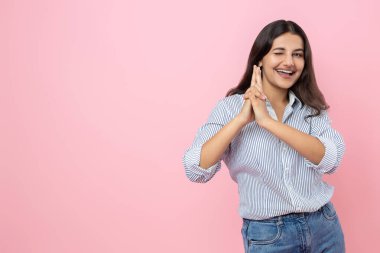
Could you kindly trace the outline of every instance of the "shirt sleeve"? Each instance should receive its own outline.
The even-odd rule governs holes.
[[[200,183],[205,183],[211,179],[221,168],[221,161],[228,152],[229,148],[228,147],[220,160],[210,167],[206,169],[199,167],[200,161],[201,151],[203,144],[216,134],[221,128],[229,122],[232,118],[226,104],[225,99],[218,101],[218,103],[211,113],[206,123],[200,127],[192,144],[191,147],[186,150],[183,159],[183,164],[185,169],[186,175],[190,181]]]
[[[325,149],[325,153],[322,159],[319,164],[315,164],[305,158],[305,160],[308,166],[313,168],[322,174],[324,173],[331,174],[336,171],[337,168],[341,162],[345,151],[345,145],[342,137],[336,130],[331,127],[331,122],[326,111],[322,111],[320,115],[311,118],[311,135],[319,139],[323,144]]]

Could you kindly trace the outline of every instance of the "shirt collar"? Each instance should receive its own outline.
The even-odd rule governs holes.
[[[283,117],[286,118],[294,111],[295,111],[299,110],[302,106],[302,103],[300,99],[290,90],[288,90],[288,99],[289,101],[285,109]],[[277,117],[275,112],[269,100],[267,98],[266,101],[266,106],[269,114],[273,119],[277,120]]]
[[[289,102],[287,103],[291,105],[293,109],[298,109],[302,107],[302,103],[300,99],[295,95],[293,91],[289,90],[288,91],[288,96]],[[269,100],[266,100],[266,102],[267,106],[271,106]]]
[[[302,103],[300,99],[295,95],[293,91],[289,90],[288,93],[289,103],[293,108],[294,109],[298,109],[302,107]]]

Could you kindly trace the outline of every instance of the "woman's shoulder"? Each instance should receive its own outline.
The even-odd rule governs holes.
[[[301,109],[300,112],[301,110],[302,115],[306,117],[305,120],[309,123],[313,122],[313,125],[321,123],[321,124],[330,123],[331,123],[328,110],[324,109],[320,110],[320,111],[318,114],[316,109],[308,105],[304,104]]]
[[[236,94],[228,96],[227,96],[219,100],[219,103],[225,104],[227,106],[232,108],[234,107],[238,107],[240,108],[244,101],[243,94]]]
[[[218,106],[222,106],[223,107],[227,110],[233,115],[234,115],[240,112],[242,106],[244,101],[243,94],[235,94],[233,95],[227,96],[223,98],[221,98],[218,102]]]
[[[244,102],[243,95],[239,94],[234,94],[236,95],[232,95],[224,97],[218,100],[215,107],[214,108],[211,113],[211,115],[220,115],[217,117],[225,117],[230,119],[231,118],[235,117],[240,111]]]

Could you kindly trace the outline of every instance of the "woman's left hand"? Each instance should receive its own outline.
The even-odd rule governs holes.
[[[261,71],[259,67],[254,66],[253,74],[252,75],[252,79],[253,83],[251,83],[251,87],[246,91],[244,95],[244,99],[249,99],[251,102],[255,117],[255,121],[261,126],[265,120],[270,119],[270,116],[266,107],[266,97],[263,91],[262,86]]]

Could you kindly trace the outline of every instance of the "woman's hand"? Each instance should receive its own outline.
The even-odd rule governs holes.
[[[252,102],[248,99],[245,99],[243,106],[238,116],[238,117],[244,125],[245,125],[253,121],[254,119],[254,114],[253,109],[251,103]]]
[[[248,91],[251,87],[255,85],[256,81],[256,77],[255,72],[256,67],[254,64],[254,69],[253,74],[251,80],[251,85],[250,87],[246,92],[244,96],[244,98],[245,100],[242,108],[241,111],[238,116],[243,123],[244,125],[249,123],[253,121],[254,119],[254,114],[251,102],[251,100],[245,97]]]
[[[270,118],[269,114],[266,107],[266,102],[265,104],[266,97],[263,91],[262,86],[261,72],[260,68],[255,65],[254,64],[254,68],[251,81],[251,86],[246,92],[244,95],[245,102],[241,113],[244,111],[247,101],[249,101],[251,105],[252,110],[250,111],[254,113],[253,117],[252,115],[252,121],[254,118],[256,122],[261,126],[261,125],[266,119]]]

